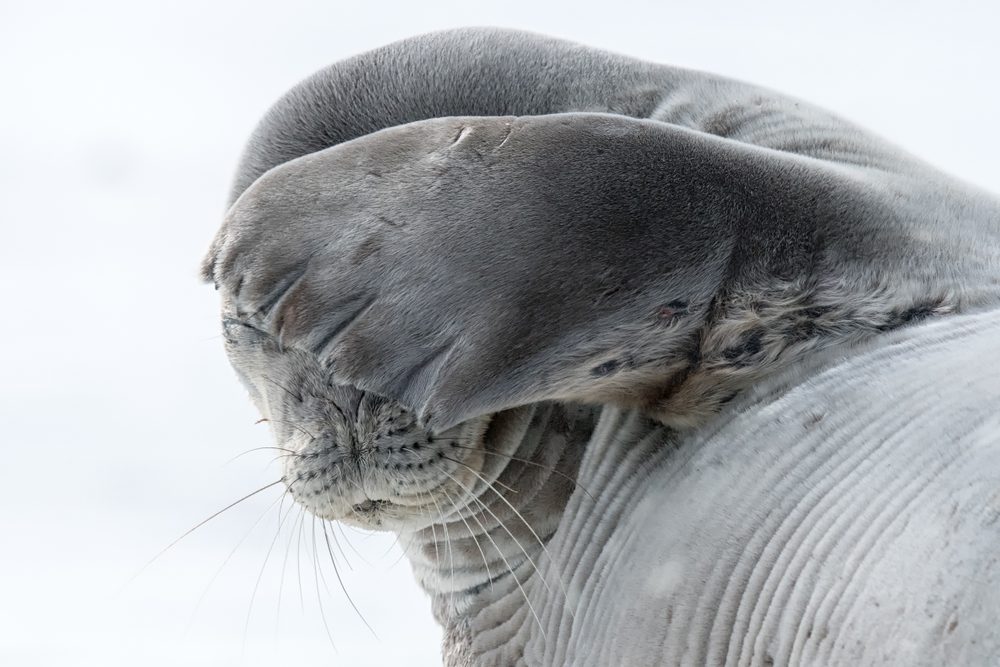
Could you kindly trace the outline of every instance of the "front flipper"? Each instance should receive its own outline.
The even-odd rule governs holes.
[[[333,380],[397,399],[439,431],[478,415],[541,400],[556,399],[655,407],[692,368],[701,353],[704,324],[718,294],[757,274],[797,274],[810,263],[818,200],[830,178],[819,164],[666,124],[611,115],[578,113],[528,117],[441,118],[394,127],[285,163],[264,174],[234,203],[206,261],[206,272],[223,292],[225,310],[276,336],[282,344],[315,353],[331,370]]]

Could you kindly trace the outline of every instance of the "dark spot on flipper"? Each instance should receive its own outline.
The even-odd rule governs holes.
[[[905,324],[924,319],[934,315],[936,310],[936,306],[929,304],[922,304],[905,310],[899,314],[898,319],[901,324]]]
[[[938,300],[917,304],[903,310],[893,312],[887,322],[877,328],[881,331],[888,331],[897,328],[941,314],[944,307],[943,300]]]
[[[673,309],[679,314],[683,314],[687,312],[688,308],[688,302],[681,300],[674,300],[666,304],[667,307]]]
[[[619,360],[615,359],[612,359],[597,366],[591,369],[591,375],[597,377],[601,377],[609,375],[613,373],[620,368],[621,364]]]
[[[790,342],[799,342],[811,339],[817,336],[819,330],[815,322],[811,319],[807,319],[798,322],[793,325],[788,335]]]
[[[735,399],[739,394],[739,392],[732,392],[719,400],[719,406],[724,405],[729,403]]]
[[[726,349],[723,353],[724,358],[729,361],[738,366],[749,365],[752,363],[752,358],[762,350],[762,331],[753,331],[744,336],[742,341],[738,344]]]
[[[805,428],[809,429],[814,426],[821,421],[822,421],[825,415],[822,413],[815,413],[810,416],[804,423]]]
[[[661,322],[672,322],[678,318],[688,314],[688,303],[681,300],[674,300],[662,305],[657,309],[656,316],[657,320]]]
[[[808,319],[813,320],[818,319],[823,316],[828,314],[833,311],[833,308],[826,306],[810,306],[802,311],[803,316]]]

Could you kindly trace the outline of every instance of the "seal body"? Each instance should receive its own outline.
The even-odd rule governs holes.
[[[414,38],[336,64],[299,84],[275,105],[252,136],[237,175],[227,216],[205,260],[203,274],[220,289],[229,357],[286,453],[285,482],[293,497],[319,517],[397,531],[407,537],[409,558],[446,632],[447,664],[870,664],[892,655],[909,664],[998,657],[984,609],[1000,603],[993,594],[962,596],[962,572],[994,582],[996,540],[966,516],[994,516],[997,381],[979,362],[997,351],[993,330],[1000,291],[1000,205],[994,197],[958,182],[839,118],[791,98],[720,77],[642,62],[551,39],[510,31],[462,30]],[[957,500],[953,542],[934,499],[974,488]],[[889,575],[892,566],[913,569],[913,586]],[[948,414],[928,411],[934,396]]]

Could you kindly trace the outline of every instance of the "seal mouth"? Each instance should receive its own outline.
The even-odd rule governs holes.
[[[368,499],[361,503],[356,504],[351,507],[353,511],[360,514],[374,514],[379,513],[391,507],[393,503],[390,501],[382,499]]]

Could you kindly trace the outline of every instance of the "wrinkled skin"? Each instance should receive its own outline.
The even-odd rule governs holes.
[[[507,31],[465,30],[407,40],[332,66],[299,85],[271,110],[251,139],[234,186],[233,202],[203,267],[219,290],[229,358],[286,452],[284,481],[293,497],[318,517],[406,534],[410,561],[445,630],[444,660],[451,665],[843,664],[986,664],[1000,659],[1000,637],[993,621],[1000,606],[1000,422],[1000,382],[987,361],[1000,352],[1000,204],[819,109],[738,82],[640,62],[549,39]]]

